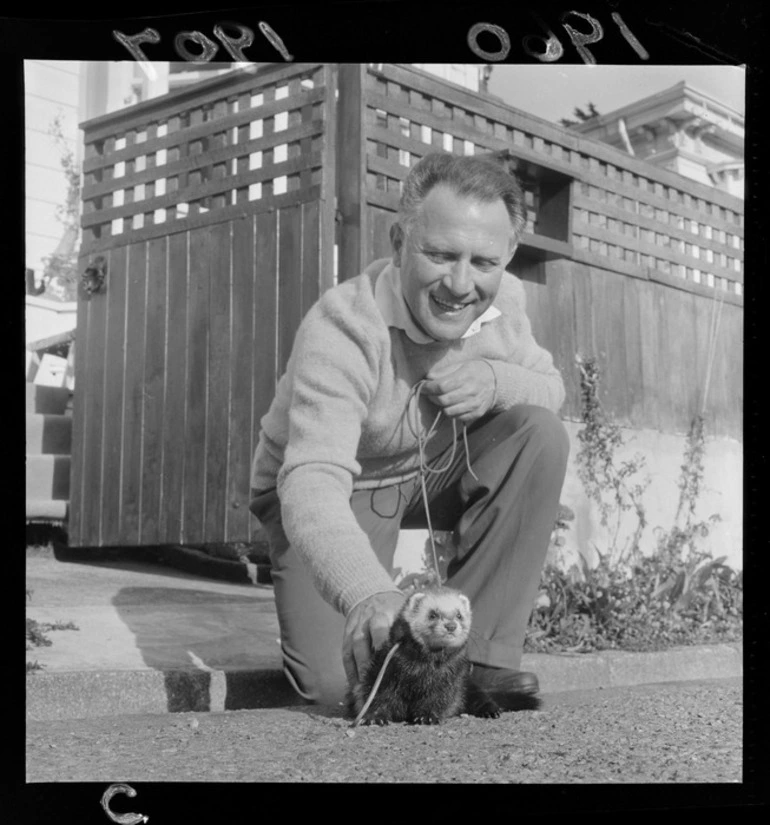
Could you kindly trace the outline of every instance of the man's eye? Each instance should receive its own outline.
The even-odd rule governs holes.
[[[488,272],[493,270],[499,265],[495,262],[491,261],[478,261],[474,263],[475,267],[481,271]]]
[[[429,251],[426,254],[429,259],[436,262],[444,262],[449,260],[450,256],[445,253]]]

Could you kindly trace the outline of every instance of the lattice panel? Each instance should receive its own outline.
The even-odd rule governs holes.
[[[573,199],[573,242],[577,251],[610,258],[704,287],[718,289],[735,296],[743,295],[743,217],[741,213],[672,187],[666,187],[650,178],[624,173],[620,183],[622,171],[605,163],[605,180],[590,183],[583,181],[578,184]]]
[[[574,134],[503,105],[499,101],[474,94],[405,67],[378,64],[369,68],[366,81],[366,145],[367,191],[370,202],[384,208],[396,209],[403,179],[412,164],[430,150],[440,149],[458,154],[480,154],[507,150],[520,160],[519,172],[527,193],[528,218],[526,231],[538,235],[543,231],[540,209],[541,179],[554,172],[572,179],[569,235],[575,259],[639,277],[646,277],[698,292],[719,289],[738,304],[743,302],[743,205],[738,199],[638,160],[604,144]]]
[[[317,196],[322,179],[327,67],[298,65],[253,73],[246,70],[196,86],[190,94],[165,96],[123,111],[119,120],[109,116],[87,124],[83,215],[84,251],[152,237],[224,220],[242,214],[303,202]]]

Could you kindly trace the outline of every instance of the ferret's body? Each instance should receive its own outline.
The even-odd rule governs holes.
[[[414,593],[407,601],[392,625],[388,644],[376,651],[364,680],[348,693],[348,709],[351,716],[358,715],[370,694],[389,650],[398,642],[399,646],[389,662],[374,699],[361,722],[368,723],[408,722],[418,724],[435,724],[461,713],[471,713],[479,716],[496,717],[501,711],[493,700],[471,685],[469,679],[471,667],[466,654],[471,622],[470,604],[466,596],[448,588],[435,588]]]

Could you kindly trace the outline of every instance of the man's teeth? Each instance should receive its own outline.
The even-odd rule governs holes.
[[[439,306],[448,310],[454,311],[458,311],[466,307],[468,304],[460,303],[453,303],[447,302],[437,298],[434,295],[434,300]]]

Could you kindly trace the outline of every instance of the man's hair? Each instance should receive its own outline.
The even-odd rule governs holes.
[[[523,191],[517,179],[498,163],[492,159],[469,156],[458,156],[443,152],[431,152],[423,157],[409,172],[405,180],[399,206],[399,220],[405,232],[409,231],[425,198],[433,187],[440,184],[448,185],[456,194],[488,203],[499,199],[503,201],[510,219],[514,239],[518,241],[526,223],[526,210]]]

